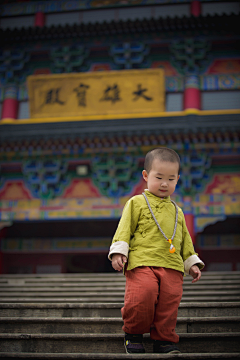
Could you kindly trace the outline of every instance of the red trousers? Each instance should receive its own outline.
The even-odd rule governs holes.
[[[158,267],[144,267],[136,268],[132,270],[126,270],[126,283],[124,307],[121,310],[124,323],[123,331],[130,334],[137,334],[150,333],[152,340],[170,341],[176,343],[180,340],[175,331],[178,309],[182,295],[183,274],[176,270]]]

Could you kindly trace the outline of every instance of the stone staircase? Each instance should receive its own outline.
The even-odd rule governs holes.
[[[166,355],[152,354],[152,345],[148,333],[143,337],[147,353],[140,355],[130,355],[125,353],[123,342],[122,322],[120,310],[123,304],[125,277],[121,274],[116,273],[104,274],[70,274],[48,275],[0,275],[0,359],[107,359],[177,359],[240,359],[240,272],[228,272],[222,273],[204,272],[199,282],[191,285],[191,277],[185,277],[183,296],[178,313],[177,332],[180,336],[179,346],[183,354]]]

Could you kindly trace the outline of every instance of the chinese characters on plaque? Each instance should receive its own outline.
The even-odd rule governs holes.
[[[43,75],[29,76],[28,81],[31,118],[66,117],[79,117],[91,115],[108,115],[121,114],[158,113],[165,110],[165,100],[164,73],[162,69],[149,69],[145,70],[130,70],[103,72],[51,75]]]

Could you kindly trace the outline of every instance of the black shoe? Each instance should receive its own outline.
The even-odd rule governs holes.
[[[171,342],[165,341],[154,340],[153,347],[153,352],[155,353],[170,354],[176,354],[181,353],[179,349],[175,344]]]
[[[124,341],[124,345],[126,350],[126,353],[133,354],[145,353],[145,351],[144,347],[142,343],[143,339],[143,335],[141,334],[129,334],[125,333]]]

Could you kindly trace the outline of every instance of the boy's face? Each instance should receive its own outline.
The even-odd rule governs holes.
[[[163,198],[171,195],[175,190],[176,185],[178,181],[179,177],[178,173],[179,167],[178,163],[164,162],[158,159],[154,159],[152,163],[152,168],[148,174],[144,169],[142,173],[145,181],[146,181],[148,186],[148,190],[153,194],[161,198]]]

